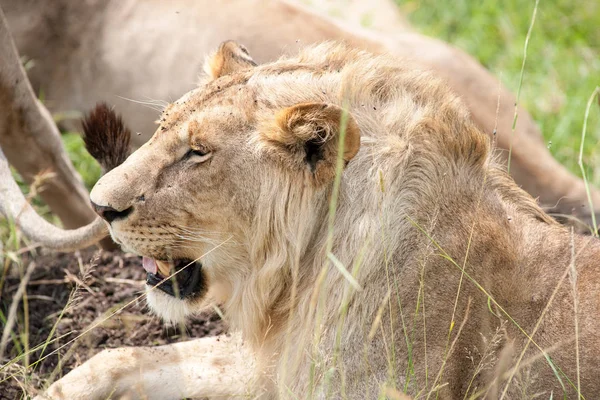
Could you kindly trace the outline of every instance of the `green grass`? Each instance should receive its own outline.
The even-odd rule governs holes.
[[[520,103],[530,112],[542,131],[546,142],[552,154],[576,175],[582,175],[577,164],[586,103],[596,86],[600,85],[600,2],[594,1],[576,3],[568,0],[541,0],[528,48],[527,63],[525,67]],[[509,0],[501,2],[490,0],[473,1],[469,0],[444,1],[426,0],[396,0],[403,12],[419,32],[439,38],[460,48],[473,56],[498,77],[511,90],[516,94],[522,64],[524,43],[535,2],[531,0]],[[600,107],[593,107],[590,113],[583,156],[592,183],[598,186],[600,182]]]
[[[62,135],[63,140],[66,149],[69,156],[83,180],[88,190],[92,188],[101,175],[101,169],[99,165],[87,151],[85,148],[83,141],[80,134],[70,132]]]

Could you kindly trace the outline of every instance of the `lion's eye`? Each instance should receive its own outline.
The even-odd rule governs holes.
[[[190,149],[186,154],[186,158],[188,158],[194,161],[195,162],[202,162],[207,160],[212,156],[212,152],[208,151],[205,151],[197,149]]]

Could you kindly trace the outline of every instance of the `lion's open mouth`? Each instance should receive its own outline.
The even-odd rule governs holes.
[[[147,272],[147,277],[146,281],[148,285],[153,286],[172,296],[184,299],[194,296],[202,291],[204,287],[202,275],[202,266],[200,262],[184,259],[168,261],[155,260],[144,256],[142,262],[144,268]]]

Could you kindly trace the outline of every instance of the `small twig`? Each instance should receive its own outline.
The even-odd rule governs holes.
[[[14,294],[5,325],[0,342],[0,359],[2,359],[4,355],[10,334],[13,328],[14,324],[16,320],[18,305],[25,292],[27,284],[35,267],[35,263],[31,262],[28,266],[25,274],[23,278],[20,283],[19,287],[16,293]]]
[[[28,283],[28,286],[47,285],[57,285],[61,284],[70,283],[69,279],[64,278],[62,279],[44,279],[32,281]]]
[[[65,274],[67,279],[73,282],[78,286],[82,287],[88,292],[92,295],[94,296],[96,295],[90,286],[89,286],[76,276],[66,269],[64,269]]]
[[[42,246],[40,244],[36,244],[34,243],[21,248],[15,252],[17,256],[18,255],[21,255],[26,253],[31,252],[36,249]]]
[[[106,282],[112,283],[127,284],[135,286],[141,286],[145,283],[144,282],[143,280],[138,280],[119,278],[115,278],[107,277],[102,279]]]
[[[37,300],[53,302],[58,303],[56,299],[50,296],[40,295],[28,295],[28,299],[31,300]]]

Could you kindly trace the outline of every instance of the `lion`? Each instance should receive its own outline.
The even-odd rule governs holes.
[[[154,137],[99,180],[90,195],[93,206],[109,225],[112,238],[125,249],[143,256],[150,308],[167,321],[177,322],[212,305],[219,305],[231,326],[232,336],[203,339],[155,348],[105,350],[49,387],[46,398],[91,399],[109,397],[172,399],[184,397],[247,398],[401,398],[402,393],[444,399],[555,396],[597,398],[600,393],[597,364],[600,359],[599,271],[600,244],[596,238],[580,236],[555,222],[510,178],[492,152],[489,139],[474,124],[461,100],[439,79],[404,60],[329,43],[308,47],[296,55],[258,66],[243,46],[227,41],[207,60],[207,80],[165,109]]]

